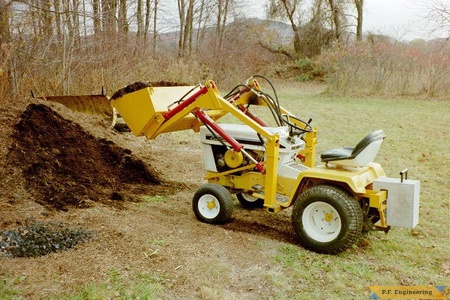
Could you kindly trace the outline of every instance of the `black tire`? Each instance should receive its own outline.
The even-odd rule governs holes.
[[[242,207],[246,208],[247,209],[251,209],[262,208],[264,205],[264,199],[254,197],[246,193],[237,193],[236,196]]]
[[[324,185],[318,185],[307,190],[298,197],[294,205],[292,215],[292,223],[301,245],[308,249],[319,253],[334,254],[340,253],[355,243],[360,237],[363,226],[363,215],[357,199],[343,189],[334,186]]]
[[[200,187],[194,194],[192,205],[194,213],[197,219],[203,222],[213,224],[224,223],[230,221],[233,211],[233,199],[231,194],[226,188],[220,185],[211,183],[207,183]]]

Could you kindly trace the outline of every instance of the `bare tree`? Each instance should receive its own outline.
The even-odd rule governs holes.
[[[119,0],[101,0],[101,12],[102,30],[107,33],[111,34],[116,32],[117,26],[115,15],[117,8],[117,1]]]
[[[336,0],[327,0],[329,5],[331,14],[332,16],[331,21],[332,19],[332,29],[334,33],[334,36],[335,40],[339,41],[341,36],[341,31],[340,12],[340,8]]]
[[[194,17],[193,19],[194,9],[194,0],[178,0],[179,18],[180,25],[179,26],[180,30],[179,31],[178,56],[181,58],[190,55],[192,50],[193,23]]]
[[[136,33],[138,37],[141,37],[143,33],[144,21],[143,23],[142,4],[142,0],[137,0],[136,21],[137,19],[137,31]]]
[[[184,39],[184,33],[186,18],[186,0],[179,0],[177,1],[178,5],[179,21],[180,22],[179,27],[179,32],[178,51],[178,56],[179,58],[183,57],[184,53],[183,54],[184,45],[183,47]]]
[[[0,45],[7,43],[10,41],[10,33],[9,22],[10,6],[12,2],[13,1],[0,0]]]
[[[230,8],[233,4],[233,0],[217,0],[217,11],[216,32],[216,52],[222,48],[224,40],[225,34],[225,30],[230,10]]]
[[[129,29],[129,26],[127,16],[127,1],[125,0],[120,0],[119,2],[118,21],[118,26],[119,32],[124,33],[128,33]]]
[[[184,39],[183,48],[183,53],[188,56],[190,56],[192,52],[192,47],[193,27],[194,3],[194,0],[189,0],[186,15],[186,19],[184,32],[184,36],[183,41]]]
[[[362,32],[363,26],[363,16],[364,0],[354,0],[354,4],[356,8],[357,14],[356,18],[357,22],[356,27],[356,35],[357,41],[362,41],[363,37],[363,30]]]
[[[293,32],[293,51],[283,48],[278,47],[274,49],[268,45],[261,43],[262,46],[273,53],[281,53],[293,59],[311,57],[316,55],[331,42],[331,38],[333,35],[336,39],[340,39],[342,27],[343,26],[341,17],[342,11],[337,0],[326,0],[330,9],[325,5],[323,0],[315,0],[309,12],[302,5],[303,2],[299,0],[270,0],[268,8],[268,16],[271,18],[287,20],[289,22]]]
[[[153,17],[153,24],[152,35],[153,39],[152,52],[153,57],[157,56],[156,55],[156,49],[158,34],[157,21],[159,4],[159,0],[154,0]],[[148,28],[147,24],[148,25],[150,21],[150,11],[151,9],[150,0],[147,0],[146,21],[146,28]],[[146,37],[147,35],[147,30],[146,32]]]
[[[11,37],[9,23],[9,18],[11,1],[0,0],[0,96],[6,96],[12,92],[13,90],[12,80],[10,70],[10,45]]]
[[[268,13],[269,17],[276,18],[286,19],[287,18],[290,24],[293,31],[293,40],[294,50],[296,54],[301,54],[301,48],[300,29],[297,21],[302,19],[299,13],[300,4],[298,0],[271,0],[269,3],[269,8]],[[287,53],[286,51],[282,51],[282,53]]]
[[[450,39],[450,3],[446,0],[429,0],[425,1],[421,1],[420,4],[423,7],[427,14],[426,17],[431,26],[431,30],[434,32],[446,32],[446,33]]]
[[[61,4],[60,0],[55,0],[53,1],[54,11],[54,15],[56,31],[57,41],[61,41],[62,39],[62,31],[61,8]]]
[[[201,35],[202,22],[204,22],[204,19],[207,19],[207,17],[204,18],[205,14],[205,0],[201,0],[201,2],[198,13],[199,14],[197,22],[196,44],[196,52],[197,56],[199,54],[199,50]]]
[[[93,21],[94,31],[95,34],[99,34],[102,30],[101,23],[101,17],[100,4],[100,0],[92,0]],[[55,0],[57,1],[59,0]]]

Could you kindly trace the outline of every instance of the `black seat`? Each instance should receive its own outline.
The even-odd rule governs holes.
[[[322,162],[335,164],[339,165],[350,166],[356,167],[363,166],[373,161],[378,152],[382,142],[386,136],[382,130],[377,130],[372,132],[365,137],[354,147],[347,147],[336,149],[329,150],[322,153],[321,158]]]

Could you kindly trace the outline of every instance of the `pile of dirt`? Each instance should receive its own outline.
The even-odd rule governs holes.
[[[65,210],[70,207],[89,208],[91,201],[113,204],[125,199],[120,190],[128,184],[160,185],[161,181],[151,168],[133,155],[131,151],[120,147],[108,140],[94,136],[85,131],[79,124],[64,118],[53,109],[46,105],[38,103],[32,103],[27,106],[15,127],[11,137],[13,141],[8,153],[6,165],[19,170],[25,182],[25,188],[35,201],[49,209]]]
[[[71,228],[59,222],[40,222],[33,220],[27,220],[26,224],[21,226],[16,230],[8,230],[0,231],[0,255],[12,257],[36,257],[46,255],[52,252],[61,252],[72,248],[79,243],[86,241],[92,236],[93,232],[78,228]]]

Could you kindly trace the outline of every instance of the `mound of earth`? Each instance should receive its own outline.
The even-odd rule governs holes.
[[[24,187],[36,202],[50,209],[65,210],[71,207],[88,207],[92,201],[110,204],[124,199],[120,189],[129,184],[159,185],[161,181],[150,167],[134,156],[130,150],[119,147],[112,142],[103,138],[96,137],[88,133],[78,124],[70,120],[65,119],[49,106],[38,103],[32,103],[27,106],[15,127],[11,136],[13,140],[8,153],[6,163],[7,167],[19,169],[24,181]]]

